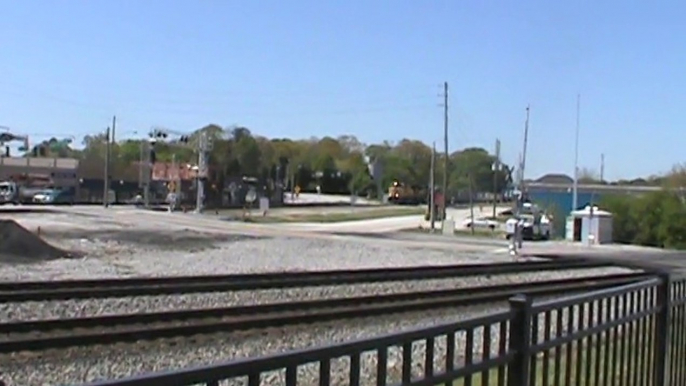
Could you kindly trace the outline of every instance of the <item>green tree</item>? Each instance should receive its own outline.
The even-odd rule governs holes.
[[[665,248],[676,249],[686,249],[686,206],[680,196],[673,192],[667,192],[662,196],[661,207],[661,220],[657,232],[657,236],[660,241],[661,246]]]
[[[638,224],[636,217],[632,211],[636,198],[626,195],[609,195],[603,197],[600,201],[600,205],[603,209],[607,210],[613,214],[613,240],[620,243],[629,244],[633,243],[636,237],[638,230],[637,228]]]
[[[686,249],[686,203],[677,190],[666,189],[658,192],[651,192],[641,196],[620,195],[604,197],[601,202],[602,207],[613,213],[613,237],[615,241],[622,243],[678,249]]]
[[[494,182],[497,193],[502,193],[507,186],[511,176],[511,171],[507,164],[501,164],[502,168],[496,172],[494,169],[495,157],[489,154],[485,149],[479,148],[469,148],[456,152],[451,155],[451,162],[450,187],[453,192],[468,191],[471,179],[473,190],[476,192],[494,192]]]

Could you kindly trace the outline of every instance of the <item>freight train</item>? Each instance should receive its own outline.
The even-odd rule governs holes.
[[[409,205],[416,205],[426,203],[428,194],[427,190],[418,186],[410,186],[395,180],[388,189],[388,201],[389,203]]]

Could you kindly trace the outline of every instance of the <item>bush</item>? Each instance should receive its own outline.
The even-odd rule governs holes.
[[[653,192],[639,196],[622,195],[606,196],[601,201],[601,207],[613,213],[613,237],[615,241],[621,243],[675,249],[686,249],[686,204],[683,197],[672,191],[665,190],[658,192]]]

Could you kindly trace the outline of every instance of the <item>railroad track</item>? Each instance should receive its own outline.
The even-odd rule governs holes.
[[[324,286],[329,285],[350,285],[354,284],[453,278],[480,275],[498,275],[561,270],[583,269],[612,266],[606,262],[599,262],[580,259],[566,259],[553,261],[521,262],[494,264],[480,264],[391,268],[377,268],[373,269],[249,274],[138,278],[20,282],[10,282],[0,283],[0,303],[31,301],[40,301],[78,299],[88,299],[178,294],[257,290],[281,288]]]
[[[514,294],[525,294],[531,296],[548,296],[603,288],[629,283],[649,276],[642,273],[622,274],[516,284],[478,287],[372,296],[290,302],[250,306],[159,312],[153,313],[99,316],[69,319],[38,320],[0,324],[0,353],[6,353],[143,341],[263,328],[341,320],[431,309],[492,303],[505,300]]]

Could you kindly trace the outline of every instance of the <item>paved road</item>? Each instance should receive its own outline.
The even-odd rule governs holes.
[[[554,242],[525,243],[521,251],[522,256],[555,256],[591,258],[615,262],[622,264],[650,269],[667,270],[686,275],[686,252],[667,250],[655,248],[615,244],[609,245],[588,246],[577,243],[559,242]]]
[[[284,194],[284,202],[295,205],[300,204],[314,204],[318,203],[322,204],[343,203],[351,203],[351,197],[347,195],[333,195],[310,193],[301,193],[297,198],[295,197],[291,198],[291,193]],[[357,204],[363,204],[367,205],[372,204],[378,205],[380,203],[375,200],[369,200],[359,197],[355,200]]]
[[[385,220],[393,223],[393,219],[368,220],[364,227],[360,227],[356,224],[317,224],[317,230],[292,226],[295,224],[263,224],[221,221],[217,218],[179,213],[154,212],[128,207],[114,207],[106,209],[95,206],[75,206],[71,207],[54,207],[56,211],[98,218],[101,223],[119,227],[128,225],[152,229],[177,229],[181,231],[187,230],[231,235],[270,236],[314,238],[325,240],[349,240],[375,244],[422,248],[431,248],[464,252],[507,252],[502,247],[482,242],[469,242],[461,243],[459,238],[417,234],[426,238],[411,236],[389,236],[378,230],[385,229],[395,229],[398,225],[381,226]],[[370,227],[378,232],[363,231]],[[327,225],[338,225],[334,228],[326,228]],[[78,217],[74,217],[74,221],[78,223]]]
[[[364,220],[360,220],[331,223],[292,223],[270,224],[270,226],[319,232],[331,232],[368,233],[385,233],[403,230],[423,228],[427,230],[430,226],[429,221],[424,220],[424,215],[410,215]],[[460,230],[465,230],[463,222],[471,216],[470,210],[462,208],[449,208],[447,211],[447,217],[455,220],[455,229]],[[475,207],[475,218],[491,215],[491,211],[487,210],[481,212]],[[499,212],[507,208],[498,208]],[[440,227],[440,222],[437,222],[437,226]]]

